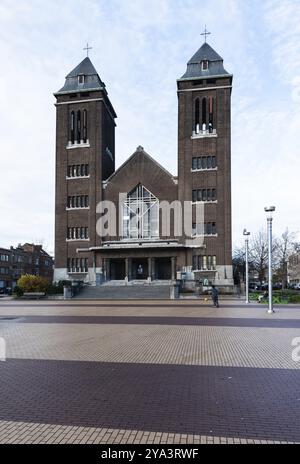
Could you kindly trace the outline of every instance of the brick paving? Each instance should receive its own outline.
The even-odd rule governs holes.
[[[7,345],[7,360],[0,363],[0,443],[239,443],[300,442],[300,364],[292,360],[292,339],[300,336],[300,307],[288,306],[278,309],[275,315],[267,315],[265,307],[256,305],[245,306],[239,301],[227,301],[220,310],[191,301],[171,302],[93,302],[66,302],[62,301],[20,302],[0,301],[0,336],[5,338]]]

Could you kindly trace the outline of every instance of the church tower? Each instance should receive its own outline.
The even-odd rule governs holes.
[[[102,184],[115,170],[115,122],[116,114],[108,96],[106,88],[90,60],[88,55],[77,67],[67,75],[64,86],[55,94],[56,100],[56,173],[55,228],[55,267],[54,280],[70,279],[77,280],[89,280],[89,274],[92,274],[93,263],[89,253],[78,253],[78,248],[86,248],[99,245],[100,238],[96,235],[96,205],[102,198]]]
[[[231,102],[232,76],[224,69],[223,60],[206,41],[188,62],[186,73],[177,81],[178,93],[178,194],[181,201],[190,201],[195,205],[202,202],[204,209],[204,225],[193,223],[193,235],[204,235],[204,247],[191,249],[187,258],[189,267],[191,265],[198,279],[215,281],[216,285],[232,286],[232,250],[231,227]]]

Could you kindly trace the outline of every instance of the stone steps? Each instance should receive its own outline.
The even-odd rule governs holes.
[[[107,285],[103,285],[98,287],[88,286],[83,289],[74,299],[116,299],[120,300],[125,299],[170,299],[170,285],[147,285],[126,285],[128,286],[120,285],[119,286],[115,285],[111,286]]]

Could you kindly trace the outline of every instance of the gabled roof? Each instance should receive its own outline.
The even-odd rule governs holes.
[[[208,43],[204,43],[188,62],[186,73],[178,80],[185,80],[198,78],[215,77],[226,76],[231,76],[224,68],[223,63],[223,59]],[[202,69],[202,61],[208,61],[208,69]]]
[[[80,91],[81,92],[97,90],[105,90],[105,84],[101,80],[89,57],[87,57],[78,65],[66,76],[66,80],[64,86],[57,92],[53,95],[57,95],[76,92]],[[79,83],[78,77],[82,75],[84,76],[84,83]]]
[[[109,178],[105,180],[105,184],[109,183],[113,178],[115,176],[122,170],[124,169],[124,167],[136,157],[141,156],[143,156],[147,158],[153,163],[154,163],[162,170],[174,181],[175,177],[159,163],[146,152],[142,146],[138,146],[136,150],[115,172],[113,172]]]

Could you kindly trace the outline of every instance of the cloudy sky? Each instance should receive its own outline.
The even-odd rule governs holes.
[[[277,206],[274,224],[275,233],[279,234],[288,226],[291,231],[300,231],[300,203],[299,199],[300,163],[300,0],[84,0],[0,0],[0,131],[1,137],[0,158],[0,246],[16,245],[25,241],[43,242],[48,251],[53,252],[54,216],[55,107],[53,93],[63,86],[65,75],[84,58],[83,48],[88,40],[93,48],[89,56],[107,86],[111,100],[118,114],[116,138],[117,167],[140,145],[176,175],[177,137],[177,108],[176,79],[185,72],[186,63],[204,41],[200,35],[206,23],[211,33],[209,43],[224,58],[225,68],[234,75],[232,127],[233,234],[234,242],[239,243],[243,227],[255,231],[265,226],[264,206],[270,204]]]

